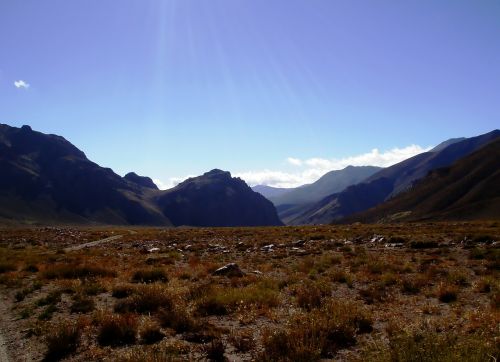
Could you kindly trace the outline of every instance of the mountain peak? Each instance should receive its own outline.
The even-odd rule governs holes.
[[[127,180],[143,187],[149,188],[153,189],[158,190],[158,189],[157,185],[153,182],[151,178],[137,175],[135,172],[130,172],[123,177]]]
[[[221,176],[231,178],[231,176],[230,172],[221,170],[219,169],[212,169],[212,170],[207,172],[202,175],[205,176]]]

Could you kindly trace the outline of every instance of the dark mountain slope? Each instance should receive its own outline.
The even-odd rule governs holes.
[[[107,168],[103,168],[87,159],[84,153],[60,136],[48,135],[33,131],[27,126],[17,128],[0,124],[0,218],[1,222],[46,223],[89,223],[135,225],[172,225],[167,215],[172,216],[176,225],[209,226],[233,226],[280,225],[274,206],[260,194],[253,192],[241,179],[232,179],[229,173],[215,170],[197,178],[190,179],[168,191],[160,191],[149,178],[130,173],[124,179]]]
[[[124,180],[125,179],[138,185],[147,188],[158,190],[158,189],[157,185],[153,182],[151,178],[144,176],[140,176],[133,172],[130,172],[124,176]]]
[[[164,214],[176,225],[217,226],[238,226],[242,225],[253,226],[282,225],[273,204],[260,194],[251,190],[244,181],[238,178],[232,178],[229,172],[218,170],[212,170],[199,177],[191,178],[181,183],[174,188],[163,192],[156,200]]]
[[[436,169],[415,184],[413,188],[382,204],[363,213],[350,217],[346,221],[376,222],[381,220],[392,221],[398,220],[405,221],[412,221],[428,219],[439,220],[500,219],[500,137],[472,154],[455,162],[451,167]]]
[[[155,206],[145,201],[143,195],[146,190],[121,178],[110,169],[103,168],[88,160],[84,153],[60,136],[48,135],[33,131],[27,126],[16,128],[0,124],[0,209],[0,216],[6,218],[21,219],[27,222],[48,222],[130,224],[145,224],[168,225],[169,221],[163,216]]]
[[[500,137],[500,131],[496,130],[489,133],[454,143],[437,152],[428,152],[420,154],[376,173],[362,183],[350,187],[339,193],[331,195],[312,206],[300,215],[289,222],[291,224],[312,224],[327,223],[340,220],[355,213],[361,212],[382,203],[390,198],[407,189],[417,180],[427,175],[428,172],[434,169],[448,166],[459,159],[475,151],[496,138]]]

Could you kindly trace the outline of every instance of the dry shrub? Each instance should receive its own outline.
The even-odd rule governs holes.
[[[163,286],[159,285],[144,285],[137,288],[136,293],[131,296],[116,302],[114,308],[115,312],[122,313],[132,312],[145,313],[155,312],[160,308],[166,308],[171,309],[173,305],[173,298]]]
[[[258,358],[264,361],[315,361],[320,359],[334,356],[338,350],[349,347],[356,344],[356,334],[370,332],[372,328],[372,319],[370,314],[355,303],[332,299],[326,303],[323,308],[314,310],[308,313],[302,313],[292,318],[289,322],[286,329],[271,331],[266,329],[263,333],[263,344],[264,350]]]
[[[130,314],[126,314],[124,315],[107,315],[101,318],[97,337],[98,343],[102,346],[117,346],[121,345],[134,344],[136,339],[138,323],[136,315]]]
[[[72,305],[70,306],[71,313],[87,313],[95,309],[95,303],[93,299],[82,295],[78,294],[74,296]]]
[[[206,290],[204,295],[197,301],[197,312],[201,315],[224,315],[236,310],[238,307],[249,306],[259,309],[266,309],[275,307],[279,305],[279,288],[278,284],[264,280],[241,288],[217,288],[213,287]]]
[[[163,339],[165,335],[161,330],[159,325],[155,322],[148,320],[142,326],[140,330],[140,336],[142,344],[153,344]]]
[[[170,328],[176,331],[177,333],[192,332],[199,330],[201,326],[193,317],[187,310],[186,307],[180,304],[178,304],[171,308],[161,308],[157,316],[157,317],[162,327]]]
[[[379,302],[384,302],[388,298],[388,294],[386,285],[380,282],[369,285],[368,287],[367,287],[360,290],[359,293],[362,298],[367,304],[371,304]]]
[[[135,289],[135,287],[129,285],[123,284],[119,284],[121,285],[115,285],[112,289],[112,297],[119,299],[125,298],[129,296],[134,293]]]
[[[449,303],[454,302],[457,300],[458,296],[458,288],[454,285],[447,284],[443,283],[441,283],[438,288],[437,291],[437,296],[440,301],[444,303]]]
[[[142,269],[135,271],[132,277],[132,281],[138,283],[151,283],[159,281],[164,282],[169,281],[166,272],[161,268],[153,268],[151,269]]]
[[[323,299],[327,296],[331,294],[331,289],[328,284],[319,282],[315,283],[307,280],[305,282],[299,285],[295,288],[294,293],[298,306],[306,310],[310,310],[314,308],[319,308],[322,304]]]
[[[467,361],[496,361],[500,355],[500,350],[499,346],[489,339],[479,334],[469,334],[463,335],[450,331],[439,333],[429,328],[425,328],[422,330],[401,332],[391,337],[388,345],[380,344],[371,346],[362,351],[361,356],[361,360],[377,362],[387,361],[410,362],[444,362]]]
[[[76,351],[78,347],[83,326],[81,325],[83,324],[66,321],[64,321],[52,326],[45,336],[45,342],[47,349],[44,360],[47,361],[57,361]]]
[[[116,272],[99,266],[93,265],[81,265],[73,263],[66,263],[64,264],[58,264],[47,266],[45,270],[42,272],[42,276],[47,279],[78,279],[98,277],[116,277]]]

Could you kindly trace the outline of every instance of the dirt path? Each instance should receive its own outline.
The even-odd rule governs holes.
[[[104,243],[119,239],[123,237],[123,235],[116,235],[114,236],[113,236],[95,241],[90,242],[69,247],[64,249],[66,252],[71,251],[80,250],[84,248],[96,246]]]
[[[9,362],[11,361],[7,350],[7,346],[4,338],[3,337],[4,330],[0,330],[0,361],[5,362]]]

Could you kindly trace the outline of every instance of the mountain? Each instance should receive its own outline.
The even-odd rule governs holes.
[[[500,137],[475,152],[457,161],[451,167],[439,168],[430,172],[427,176],[416,183],[410,190],[399,195],[372,209],[348,218],[346,222],[360,221],[365,222],[390,221],[448,220],[493,219],[500,219]]]
[[[133,172],[130,172],[124,176],[124,180],[125,179],[138,185],[147,188],[158,190],[158,189],[157,185],[153,182],[151,178],[144,176],[140,176]]]
[[[453,143],[444,148],[420,154],[378,172],[359,184],[348,187],[342,192],[330,195],[310,207],[300,215],[289,221],[290,224],[314,224],[327,223],[340,220],[355,213],[362,212],[378,205],[411,187],[413,183],[427,175],[429,171],[439,168],[449,166],[459,159],[468,155],[500,136],[500,131],[496,130],[486,134]]]
[[[134,183],[129,182],[116,174],[110,169],[101,167],[87,159],[84,153],[62,137],[54,135],[48,135],[34,131],[28,126],[17,128],[0,124],[0,208],[0,217],[28,222],[82,223],[131,224],[162,225],[170,225],[169,221],[154,204],[147,201],[146,195],[149,191]]]
[[[0,123],[0,220],[4,223],[74,224],[156,225],[161,226],[181,225],[202,226],[234,226],[281,225],[273,204],[259,194],[252,191],[242,180],[231,178],[230,173],[215,170],[197,178],[189,179],[170,190],[160,191],[150,178],[131,173],[122,178],[110,169],[101,167],[87,158],[84,153],[62,137],[33,131],[28,125],[17,129]]]
[[[275,206],[284,205],[295,205],[312,203],[318,201],[327,196],[334,193],[339,192],[351,185],[359,183],[382,169],[380,167],[366,166],[361,166],[357,167],[349,166],[341,170],[330,171],[324,175],[314,183],[295,188],[278,196],[269,197]]]
[[[290,191],[290,188],[281,188],[273,187],[265,185],[257,185],[253,187],[252,188],[253,191],[257,192],[268,199],[272,197],[275,197],[287,192]]]
[[[187,179],[172,189],[164,191],[157,199],[158,204],[165,215],[176,225],[219,226],[237,226],[241,225],[256,226],[282,225],[272,203],[259,193],[255,192],[242,180],[238,178],[232,178],[229,172],[215,169],[201,176]]]
[[[452,144],[466,140],[465,136],[460,138],[453,138],[443,142],[436,146],[430,151],[432,152],[438,152],[442,150]]]
[[[305,185],[282,192],[277,195],[266,196],[276,207],[279,216],[282,221],[287,224],[309,209],[312,205],[329,195],[343,190],[349,186],[360,182],[382,169],[378,167],[368,166],[353,167],[355,166],[349,166],[341,170],[330,171],[324,175],[314,183]]]

